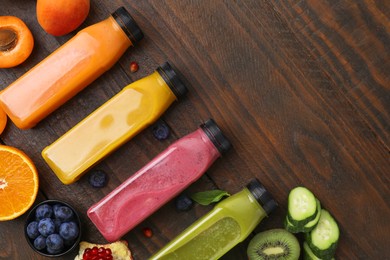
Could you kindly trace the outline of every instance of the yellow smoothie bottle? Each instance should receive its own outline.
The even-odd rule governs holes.
[[[217,204],[214,209],[199,219],[148,260],[190,260],[197,259],[212,260],[220,258],[222,256],[236,245],[244,240],[255,228],[261,221],[265,217],[271,213],[277,206],[277,204],[271,195],[257,179],[253,179],[243,190],[237,193]]]
[[[158,119],[168,108],[175,100],[183,96],[187,91],[185,86],[171,66],[167,62],[162,65],[152,74],[130,84],[80,122],[61,137],[42,151],[42,155],[44,159],[60,180],[65,184],[70,184],[76,181],[81,177],[83,173],[105,157]]]

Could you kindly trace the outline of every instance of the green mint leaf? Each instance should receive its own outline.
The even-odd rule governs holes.
[[[191,195],[191,198],[196,202],[199,204],[204,205],[208,205],[212,203],[220,201],[223,197],[228,196],[230,196],[230,194],[225,191],[221,190],[209,190],[211,191],[198,192]]]

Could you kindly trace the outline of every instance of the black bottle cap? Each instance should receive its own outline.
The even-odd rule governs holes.
[[[121,28],[126,34],[131,41],[134,47],[144,36],[141,30],[135,21],[124,7],[119,7],[113,14],[112,12],[112,16],[116,21]]]
[[[166,62],[159,67],[158,66],[157,71],[161,76],[178,99],[186,94],[188,90],[187,89],[182,80],[180,80],[179,76],[168,62]]]
[[[265,188],[260,182],[258,179],[254,179],[249,182],[250,183],[246,186],[253,196],[259,203],[263,208],[267,215],[268,215],[278,206],[277,202],[273,199],[273,197]]]
[[[225,137],[220,129],[213,119],[209,119],[204,123],[200,126],[201,128],[209,138],[221,154],[223,154],[230,149],[231,145],[230,141]]]

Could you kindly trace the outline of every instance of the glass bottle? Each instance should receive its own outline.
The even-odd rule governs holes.
[[[114,12],[110,17],[105,20],[90,26],[80,31],[71,39],[39,63],[10,85],[0,93],[0,105],[17,127],[24,129],[31,128],[79,92],[105,72],[111,68],[128,48],[134,45],[144,37],[141,30],[125,8],[121,7]]]
[[[196,259],[209,260],[218,259],[231,249],[236,245],[241,242],[251,233],[264,217],[268,216],[277,206],[277,204],[271,195],[257,179],[253,179],[243,190],[225,199],[217,204],[214,209],[199,219],[170,242],[158,252],[149,259],[152,260],[162,260],[185,259],[192,260]]]
[[[164,63],[152,74],[132,83],[125,87],[117,94],[93,112],[49,146],[42,151],[42,155],[46,162],[61,181],[65,184],[70,184],[78,180],[85,172],[122,145],[158,119],[168,108],[175,100],[183,96],[187,91],[185,86],[176,73],[168,63]]]
[[[195,131],[181,138],[172,144],[165,150],[100,201],[91,207],[87,212],[89,217],[104,237],[109,241],[116,241],[142,221],[153,213],[170,200],[176,196],[187,187],[201,177],[214,162],[219,157],[230,148],[230,143],[223,134],[215,122],[211,119],[203,124]]]

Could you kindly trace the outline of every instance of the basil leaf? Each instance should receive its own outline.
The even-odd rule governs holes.
[[[191,197],[193,200],[199,204],[204,205],[208,205],[212,203],[220,201],[222,198],[226,196],[230,196],[230,194],[225,191],[221,190],[209,190],[211,191],[207,191],[195,193],[191,195]]]

